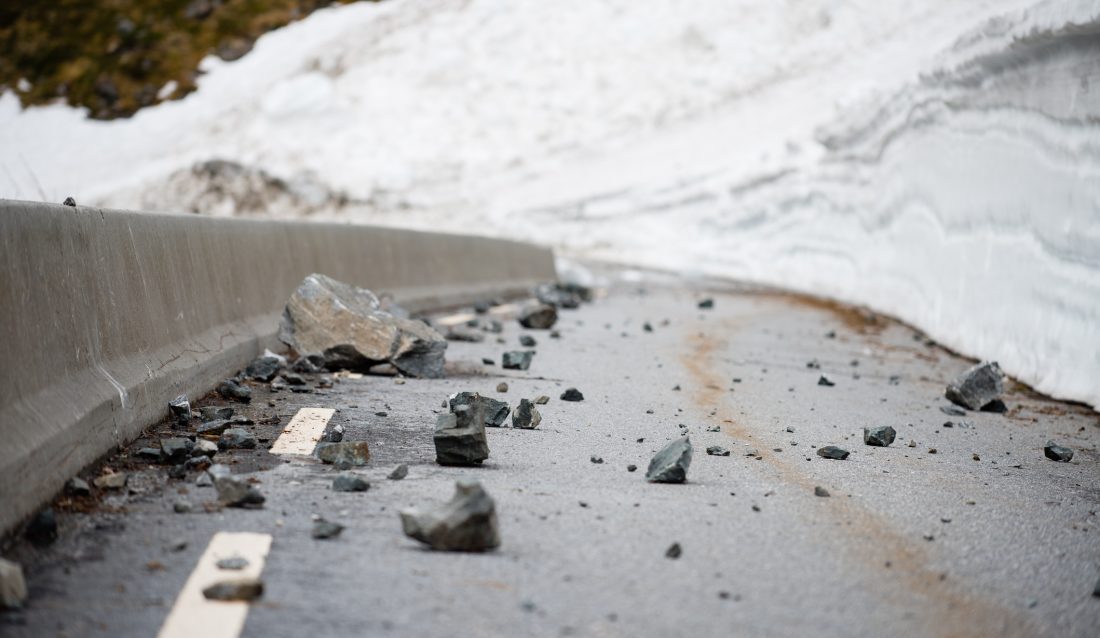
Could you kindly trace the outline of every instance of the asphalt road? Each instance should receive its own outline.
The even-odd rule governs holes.
[[[202,509],[216,499],[213,489],[165,478],[163,467],[134,465],[129,491],[86,502],[63,501],[61,519],[62,538],[43,550],[21,543],[6,552],[27,566],[31,598],[25,611],[0,614],[0,634],[15,636],[155,636],[212,535],[220,531],[260,532],[274,537],[263,571],[265,596],[248,611],[242,636],[1100,636],[1100,599],[1091,595],[1100,575],[1099,416],[1087,408],[1053,401],[1010,383],[1007,414],[971,413],[958,418],[941,413],[945,383],[970,365],[896,322],[775,292],[665,280],[613,285],[606,297],[575,311],[562,311],[560,340],[505,320],[505,331],[480,343],[450,343],[448,379],[405,381],[377,376],[340,380],[332,389],[303,394],[257,392],[248,408],[264,448],[301,407],[332,407],[349,440],[369,441],[373,460],[359,472],[373,484],[367,493],[335,493],[329,488],[336,470],[311,460],[279,460],[263,450],[220,453],[218,459],[254,476],[268,500],[263,510]],[[490,458],[480,469],[436,466],[431,431],[446,396],[466,389],[516,404],[521,397],[550,396],[539,430],[489,429]],[[503,545],[491,554],[429,552],[401,534],[398,509],[449,500],[457,477],[476,476],[496,501]],[[653,452],[679,435],[684,424],[696,449],[686,485],[648,484],[642,475]],[[539,340],[530,371],[504,371],[498,363],[524,331]],[[892,424],[898,439],[887,449],[863,445],[862,428]],[[312,514],[347,525],[339,539],[310,538]],[[1071,463],[1050,462],[1041,449],[1050,438],[1077,451]],[[814,449],[831,443],[852,451],[845,461],[822,460]],[[557,399],[566,387],[580,388],[586,400],[572,404]],[[399,463],[410,464],[409,477],[395,482],[385,477]],[[196,505],[194,513],[175,514],[171,504],[182,497]],[[705,454],[711,444],[729,447],[728,458]],[[674,541],[684,549],[678,560],[664,555]],[[712,311],[695,307],[705,295],[716,299]],[[127,468],[133,460],[117,456],[106,463]],[[814,496],[816,485],[828,489],[830,498]],[[817,384],[823,373],[835,386]]]

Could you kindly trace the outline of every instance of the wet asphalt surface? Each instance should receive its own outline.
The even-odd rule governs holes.
[[[273,393],[257,384],[252,405],[238,407],[266,448],[301,407],[332,407],[349,440],[368,440],[373,460],[358,472],[373,484],[366,493],[333,493],[334,468],[303,459],[286,462],[262,450],[221,452],[215,459],[255,478],[268,501],[262,510],[218,509],[214,490],[164,476],[165,469],[116,454],[105,462],[132,471],[128,490],[58,500],[61,539],[45,548],[17,542],[4,552],[26,566],[31,599],[24,611],[0,613],[0,634],[14,636],[154,636],[212,533],[251,530],[275,537],[263,574],[267,591],[249,613],[243,636],[641,636],[1094,636],[1100,634],[1100,599],[1091,595],[1100,574],[1100,418],[1086,407],[1056,402],[1010,382],[1005,415],[969,411],[963,418],[942,413],[944,384],[970,365],[904,326],[867,313],[766,291],[669,282],[616,284],[603,299],[560,315],[560,340],[505,319],[503,332],[480,343],[450,343],[447,379],[344,378],[311,394]],[[467,389],[509,402],[549,394],[538,430],[489,429],[490,459],[479,469],[436,466],[431,431],[446,396]],[[476,476],[496,501],[503,546],[489,554],[429,552],[401,534],[398,509],[449,500],[456,477]],[[685,485],[646,484],[644,470],[653,452],[680,435],[682,423],[695,446],[694,459]],[[523,332],[539,340],[530,371],[501,370],[501,352],[518,349]],[[898,439],[887,449],[863,445],[862,428],[892,424]],[[323,541],[310,538],[312,514],[347,525],[340,538]],[[1071,463],[1047,461],[1041,448],[1049,438],[1076,450]],[[821,459],[814,448],[832,444],[852,451],[845,461]],[[586,400],[570,404],[557,398],[568,387],[580,388]],[[393,482],[385,477],[399,462],[410,465],[408,478]],[[171,504],[182,497],[196,506],[193,513],[175,514]],[[705,454],[711,444],[731,449],[728,458]],[[664,555],[674,541],[684,549],[678,560]],[[713,296],[715,309],[699,310],[696,301]],[[813,495],[818,485],[832,493],[827,499]],[[835,386],[817,384],[823,373]]]

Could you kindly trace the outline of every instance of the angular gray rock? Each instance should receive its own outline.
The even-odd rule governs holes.
[[[20,609],[28,596],[24,577],[21,566],[14,562],[0,558],[0,609]]]
[[[714,456],[730,456],[730,450],[724,447],[720,446],[710,446],[706,448],[706,454]]]
[[[509,369],[528,370],[531,365],[535,351],[509,351],[502,354],[502,368]]]
[[[706,298],[698,302],[697,307],[700,309],[714,309],[714,302],[713,298]]]
[[[677,559],[681,557],[682,553],[682,546],[678,543],[674,543],[668,547],[665,553],[665,557],[671,559]]]
[[[568,388],[560,395],[560,399],[564,401],[575,402],[583,401],[584,397],[582,393],[575,388]]]
[[[343,492],[364,492],[370,489],[370,483],[362,478],[353,474],[340,474],[333,480],[332,487],[332,491]]]
[[[521,399],[520,403],[513,413],[512,418],[512,424],[513,428],[524,429],[536,429],[541,422],[541,415],[531,402],[526,399]]]
[[[334,538],[339,535],[344,530],[344,526],[338,523],[323,519],[319,519],[314,522],[311,532],[312,539],[329,539]]]
[[[218,582],[203,588],[203,594],[206,599],[222,601],[242,601],[247,602],[252,601],[262,596],[264,588],[262,580],[255,578],[245,578]]]
[[[218,419],[218,420],[208,421],[201,424],[196,431],[199,436],[214,435],[221,435],[234,424],[232,420]]]
[[[439,465],[451,466],[462,466],[479,464],[489,456],[489,449],[486,438],[483,412],[475,406],[464,405],[457,407],[455,412],[438,415],[433,438],[437,456],[436,461]]]
[[[668,483],[682,483],[686,481],[688,471],[692,458],[693,449],[689,438],[685,436],[673,441],[667,445],[651,458],[646,474],[646,479],[651,482]]]
[[[872,446],[885,447],[894,442],[896,436],[896,432],[894,428],[890,426],[879,426],[881,427],[864,428],[863,437],[865,444]]]
[[[1072,449],[1058,445],[1052,441],[1048,441],[1045,446],[1044,449],[1045,456],[1049,459],[1060,462],[1069,462],[1074,457],[1074,452]]]
[[[541,395],[535,399],[534,402],[537,405],[544,405],[548,403],[550,399],[547,395]]]
[[[325,441],[333,443],[338,443],[342,441],[345,433],[345,429],[343,425],[339,424],[335,424],[325,437]]]
[[[246,481],[230,475],[220,473],[214,477],[214,484],[217,491],[219,501],[226,506],[246,508],[261,508],[266,498]],[[211,466],[210,472],[217,466]]]
[[[537,341],[532,336],[524,334],[519,336],[519,343],[524,347],[531,348],[537,346]]]
[[[244,372],[245,377],[259,381],[265,382],[269,382],[279,373],[283,366],[283,362],[278,357],[268,356],[261,356],[249,363]]]
[[[460,392],[449,398],[448,406],[452,413],[456,413],[457,408],[468,405],[469,411],[463,414],[483,414],[483,422],[486,427],[502,427],[511,409],[507,403],[487,397],[482,397],[478,393],[466,392]]]
[[[945,392],[945,397],[954,403],[971,410],[978,410],[1000,396],[1004,390],[1004,376],[997,362],[983,362],[968,369],[948,385]]]
[[[438,378],[443,376],[444,358],[447,342],[440,334],[423,322],[398,317],[382,310],[380,302],[371,291],[344,283],[320,274],[311,274],[304,279],[286,304],[280,329],[280,340],[300,352],[324,352],[326,368],[344,368],[366,372],[371,367],[380,363],[390,363],[404,374],[415,377]]]
[[[830,445],[817,449],[817,455],[826,459],[839,460],[845,460],[849,455],[848,451],[838,447]]]
[[[178,427],[185,427],[190,421],[192,414],[191,406],[189,401],[185,395],[179,395],[169,403],[169,410]]]
[[[218,384],[216,390],[218,394],[224,398],[238,401],[244,403],[250,403],[252,391],[248,386],[240,384],[236,379],[227,379]]]
[[[401,510],[400,515],[404,534],[436,550],[477,552],[495,549],[501,544],[494,501],[484,490],[478,481],[471,479],[457,480],[455,493],[451,501],[430,511],[411,509]]]
[[[408,474],[408,468],[407,464],[400,464],[386,477],[390,480],[401,480],[405,478]]]
[[[324,463],[333,465],[340,469],[347,469],[351,467],[367,465],[371,456],[368,443],[364,441],[348,442],[343,441],[336,443],[320,443],[316,449],[316,456]]]
[[[831,381],[829,378],[822,374],[819,378],[817,385],[826,387],[830,387],[835,386],[835,382]]]
[[[228,420],[232,418],[234,413],[234,408],[229,406],[205,406],[200,409],[201,419],[204,423],[219,420]]]
[[[254,449],[257,445],[257,441],[256,437],[246,430],[241,428],[228,428],[222,432],[217,444],[218,448],[222,450],[233,449]]]

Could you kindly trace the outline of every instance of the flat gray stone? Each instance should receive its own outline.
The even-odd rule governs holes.
[[[847,450],[834,446],[830,445],[817,449],[817,455],[824,458],[834,460],[844,460],[849,456],[849,452]]]
[[[221,420],[228,420],[232,418],[234,414],[234,408],[230,406],[205,406],[200,409],[201,419],[204,423],[207,422]]]
[[[266,382],[270,382],[280,371],[283,367],[283,363],[281,359],[277,357],[267,356],[261,356],[249,363],[244,372],[245,377],[259,381]]]
[[[191,440],[180,437],[173,437],[160,440],[162,462],[173,464],[177,464],[185,462],[190,456],[195,444]]]
[[[256,437],[246,430],[239,428],[229,428],[224,430],[219,439],[217,445],[220,450],[232,449],[254,449],[257,445],[257,441]]]
[[[485,338],[484,332],[460,328],[453,328],[445,334],[445,338],[449,341],[477,343],[483,342]]]
[[[218,494],[218,498],[221,503],[229,507],[256,508],[262,507],[265,497],[245,480],[229,475],[223,475],[214,477],[214,484]]]
[[[314,522],[311,532],[311,538],[321,540],[334,538],[340,535],[345,528],[341,524],[323,519],[320,519]]]
[[[250,403],[252,396],[251,388],[238,382],[236,379],[227,379],[219,383],[216,389],[217,393],[224,398],[238,401],[244,403]]]
[[[346,469],[350,467],[367,465],[371,456],[368,443],[363,441],[349,442],[343,441],[336,443],[320,443],[316,449],[316,455],[323,463],[335,465],[338,469]]]
[[[241,578],[243,579],[228,580],[215,583],[203,589],[203,594],[206,599],[222,601],[242,601],[247,602],[252,601],[262,596],[264,588],[262,580],[255,578]]]
[[[405,478],[408,474],[408,466],[405,464],[400,464],[386,477],[390,480],[401,480]]]
[[[706,448],[706,454],[714,456],[730,456],[730,450],[724,447],[715,445],[717,446],[710,446]]]
[[[450,466],[468,466],[482,463],[490,455],[485,432],[484,413],[475,406],[459,406],[456,412],[438,415],[433,439],[436,451],[436,462],[441,465]]]
[[[285,343],[300,352],[323,352],[328,369],[344,368],[367,373],[372,366],[382,363],[390,363],[408,377],[442,378],[447,341],[426,323],[397,316],[382,309],[380,301],[371,291],[338,281],[322,274],[311,274],[305,278],[289,299],[284,311],[279,337]]]
[[[332,491],[343,492],[364,492],[370,489],[370,483],[364,479],[354,474],[340,474],[333,480],[332,487]]]
[[[198,439],[195,443],[191,451],[192,456],[200,456],[212,457],[217,454],[218,450],[217,444],[211,441],[204,439]]]
[[[668,483],[685,483],[692,458],[693,449],[689,437],[685,436],[671,442],[651,458],[646,474],[646,479],[651,482]]]
[[[199,436],[214,435],[220,435],[234,425],[233,420],[223,419],[218,419],[216,420],[208,421],[201,424],[198,428],[196,432]]]
[[[484,490],[478,481],[471,479],[457,480],[455,493],[451,501],[429,511],[407,509],[400,512],[403,530],[406,535],[436,550],[476,552],[491,550],[500,546],[500,537],[494,501]]]
[[[528,370],[531,365],[535,351],[509,351],[502,354],[502,368],[509,369]]]
[[[998,398],[1004,392],[1004,376],[997,362],[983,362],[968,369],[948,385],[945,392],[945,397],[954,403],[971,410],[979,410],[985,405]]]
[[[1045,456],[1049,459],[1060,462],[1069,462],[1074,457],[1074,452],[1072,449],[1058,445],[1052,441],[1048,441],[1045,446],[1044,449]]]
[[[534,400],[535,405],[544,405],[548,403],[550,399],[548,395],[541,395]]]
[[[885,447],[893,443],[896,437],[896,432],[894,428],[890,426],[878,426],[880,427],[864,428],[863,437],[865,444],[872,446]]]

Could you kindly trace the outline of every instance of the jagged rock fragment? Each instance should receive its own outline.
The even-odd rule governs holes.
[[[1004,390],[1004,376],[997,362],[983,362],[968,369],[948,385],[944,395],[951,401],[970,410],[978,410],[1000,396]]]
[[[693,449],[689,438],[685,436],[671,442],[653,456],[647,469],[646,478],[649,482],[672,483],[682,483],[686,481],[688,470],[691,462]]]
[[[884,447],[888,446],[895,440],[896,432],[894,428],[890,426],[879,426],[881,427],[864,428],[863,438],[866,445]]]
[[[541,422],[541,415],[531,402],[526,399],[521,399],[520,403],[513,413],[512,418],[512,424],[513,428],[526,429],[536,429]]]
[[[484,490],[478,481],[470,479],[462,479],[456,482],[456,491],[451,501],[430,511],[407,509],[400,512],[403,530],[406,535],[425,544],[436,550],[477,552],[491,550],[501,545],[494,501]]]
[[[551,329],[556,322],[558,317],[556,308],[552,305],[544,304],[530,305],[525,307],[519,312],[518,321],[523,327],[531,329]]]

